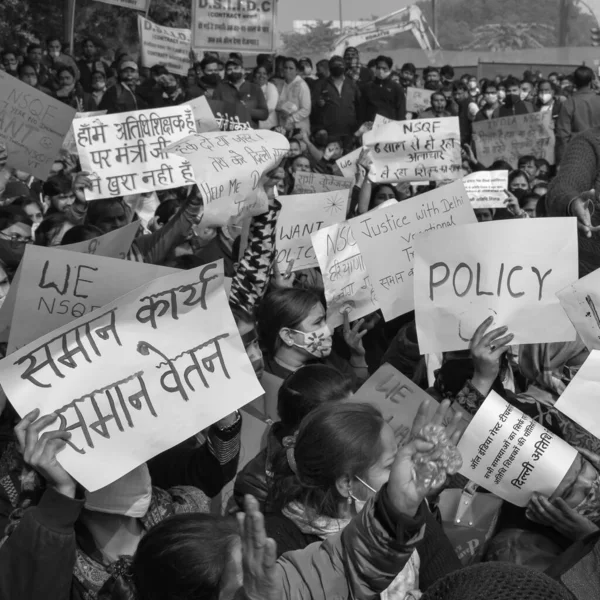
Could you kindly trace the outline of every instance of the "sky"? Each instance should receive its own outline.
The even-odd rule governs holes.
[[[308,20],[312,19],[326,21],[339,19],[339,0],[278,0],[278,22],[280,31],[292,31],[292,20]],[[363,18],[369,18],[374,14],[381,17],[414,3],[414,0],[379,0],[375,3],[370,3],[363,0],[342,0],[343,20],[357,20]]]

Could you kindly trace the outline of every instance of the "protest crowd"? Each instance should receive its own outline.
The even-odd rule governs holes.
[[[596,406],[600,390],[600,287],[600,209],[600,86],[593,70],[582,65],[567,73],[527,71],[480,81],[472,74],[457,78],[451,65],[420,68],[381,56],[364,64],[356,47],[315,63],[309,58],[190,50],[187,72],[103,48],[96,39],[81,40],[73,57],[59,38],[52,37],[20,49],[4,46],[0,59],[0,349],[0,600],[259,600],[343,598],[405,600],[590,600],[600,598],[600,423]]]

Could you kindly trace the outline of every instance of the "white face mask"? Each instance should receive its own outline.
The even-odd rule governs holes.
[[[354,496],[350,492],[349,494],[350,498],[354,501],[355,509],[357,514],[362,511],[367,501],[368,500],[360,500]],[[359,477],[355,475],[355,479],[356,479],[374,494],[378,493],[375,489]]]
[[[549,103],[552,99],[552,94],[550,93],[540,93],[539,96],[540,101],[545,105]]]
[[[289,329],[289,331],[303,337],[303,341],[299,343],[293,338],[293,345],[297,347],[305,350],[317,358],[325,358],[331,353],[332,347],[332,333],[328,326],[324,325],[318,329],[309,333],[303,332],[297,330]]]

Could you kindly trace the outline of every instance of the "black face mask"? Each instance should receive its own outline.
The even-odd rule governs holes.
[[[237,83],[241,81],[244,77],[244,74],[239,72],[232,72],[227,75],[227,79],[231,82],[233,83]]]
[[[205,83],[211,86],[215,86],[219,83],[220,79],[220,77],[218,73],[212,73],[210,74],[204,75],[202,79],[203,79]]]
[[[330,66],[330,72],[331,76],[336,77],[341,77],[345,72],[345,67],[341,65],[332,65],[334,66]]]

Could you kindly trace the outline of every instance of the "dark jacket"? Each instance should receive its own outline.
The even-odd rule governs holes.
[[[388,79],[382,80],[377,78],[365,84],[362,88],[362,121],[373,121],[377,114],[389,119],[398,121],[406,119],[406,101],[404,91],[401,85]]]
[[[147,109],[148,105],[144,99],[135,92],[133,92],[127,87],[120,83],[117,83],[106,91],[97,110],[106,110],[107,114],[111,114]]]
[[[250,116],[252,128],[258,128],[258,122],[268,119],[269,113],[265,97],[259,86],[248,81],[243,82],[239,89],[227,81],[222,81],[216,87],[213,95],[213,99],[235,104],[240,102],[244,104]]]
[[[111,68],[104,61],[97,59],[88,62],[86,59],[81,59],[76,63],[80,73],[79,82],[85,92],[90,93],[92,92],[92,73],[95,71],[104,71],[107,80],[113,74]]]
[[[586,131],[592,128],[600,126],[600,97],[593,90],[587,89],[577,91],[562,104],[556,124],[556,149],[557,163],[560,162],[565,151],[566,146],[575,134]]]
[[[495,110],[493,114],[493,118],[499,118],[519,115],[528,114],[534,112],[534,108],[532,104],[528,101],[524,101],[519,100],[515,104],[507,103],[499,107]]]
[[[313,130],[324,128],[331,135],[344,137],[353,135],[358,130],[361,105],[361,96],[358,86],[350,78],[345,77],[340,94],[332,78],[320,80],[315,84],[312,93],[312,100],[311,123]]]

